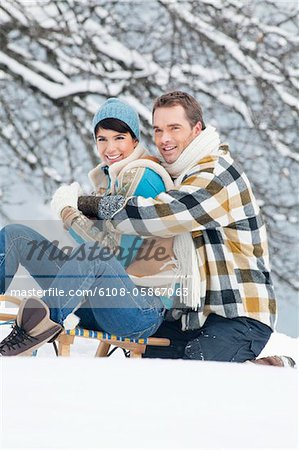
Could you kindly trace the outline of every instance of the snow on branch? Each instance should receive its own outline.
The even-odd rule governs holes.
[[[49,98],[53,100],[62,100],[72,96],[92,93],[101,94],[107,96],[117,96],[122,90],[122,82],[114,83],[109,83],[108,87],[104,82],[97,80],[90,80],[70,81],[64,84],[59,84],[48,80],[22,64],[11,58],[1,51],[0,52],[0,64],[5,66],[12,74],[21,76],[24,81],[29,85],[37,89]],[[42,67],[45,69],[46,65]]]
[[[284,41],[280,41],[283,46],[286,40],[294,44],[299,44],[299,37],[286,31],[278,26],[270,25],[260,21],[259,18],[239,13],[242,10],[244,10],[242,2],[238,1],[228,1],[226,6],[231,6],[232,8],[227,7],[223,7],[223,2],[214,0],[201,0],[201,4],[202,3],[209,5],[217,10],[221,13],[221,17],[227,21],[232,23],[237,26],[251,28],[256,27],[259,31],[265,35],[270,34],[275,34],[286,39]]]
[[[265,130],[265,132],[268,136],[269,140],[273,146],[282,156],[291,158],[293,160],[299,162],[299,154],[294,151],[291,150],[287,145],[282,142],[281,142],[279,134],[276,130]]]
[[[258,62],[259,58],[254,58],[241,50],[241,46],[229,36],[209,23],[203,20],[202,15],[194,15],[186,9],[182,9],[179,3],[175,1],[171,2],[167,0],[159,0],[160,3],[172,14],[200,35],[202,35],[210,41],[212,45],[216,45],[230,56],[241,66],[246,70],[247,76],[249,76],[254,80],[263,81],[274,87],[277,93],[281,98],[283,102],[287,104],[293,109],[298,111],[298,103],[297,98],[290,93],[286,92],[283,86],[285,82],[285,77],[283,73],[284,67],[276,67],[280,60],[276,60],[276,65],[275,70],[267,70]],[[250,19],[235,13],[228,13],[224,8],[223,17],[240,24],[250,26],[257,24],[263,31],[263,33],[275,33],[280,35],[282,39],[288,39],[291,44],[299,43],[299,38],[283,31],[273,26],[265,26],[257,19]],[[285,40],[279,43],[282,48],[285,44]],[[268,58],[267,64],[273,66]]]
[[[221,48],[225,49],[227,53],[256,78],[260,78],[271,83],[276,82],[282,82],[284,77],[266,71],[251,57],[242,52],[235,41],[230,37],[209,24],[203,21],[200,17],[196,17],[186,10],[183,10],[178,3],[170,3],[166,0],[160,0],[161,3],[171,12],[181,19],[185,23],[186,23],[194,30],[201,34],[202,34],[212,42]]]

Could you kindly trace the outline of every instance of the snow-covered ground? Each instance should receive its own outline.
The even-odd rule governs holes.
[[[109,359],[92,358],[97,342],[78,338],[71,358],[55,358],[51,345],[43,347],[36,358],[1,358],[2,448],[34,449],[65,448],[76,449],[105,448],[207,448],[211,449],[240,448],[298,448],[298,370],[256,365],[250,363],[242,364],[164,360],[130,360],[123,357],[121,350],[117,350]],[[275,333],[262,354],[287,354],[298,360],[298,341]],[[9,328],[1,326],[1,335],[8,334]]]

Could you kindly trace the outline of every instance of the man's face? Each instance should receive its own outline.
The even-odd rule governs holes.
[[[176,105],[174,106],[157,108],[154,113],[153,120],[154,137],[155,143],[160,153],[168,164],[176,161],[192,140],[201,132],[202,126],[200,122],[199,122],[192,128],[187,119],[184,109],[181,105]]]

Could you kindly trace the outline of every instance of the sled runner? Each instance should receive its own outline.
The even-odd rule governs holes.
[[[66,331],[59,336],[57,340],[59,345],[58,350],[58,354],[61,356],[70,356],[70,347],[73,343],[76,336],[85,338],[96,339],[100,341],[95,355],[97,357],[105,357],[109,356],[109,351],[111,346],[118,347],[130,352],[130,357],[135,358],[141,358],[146,349],[146,345],[159,346],[170,346],[170,340],[166,338],[154,338],[152,337],[140,339],[132,339],[113,335],[103,332],[84,329],[77,327],[75,329]]]

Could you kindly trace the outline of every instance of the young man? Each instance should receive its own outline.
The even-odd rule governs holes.
[[[170,320],[163,323],[156,335],[172,337],[172,347],[162,351],[158,349],[147,356],[242,362],[255,359],[266,344],[273,330],[276,313],[276,302],[270,273],[266,229],[249,182],[243,171],[232,158],[227,147],[220,146],[219,135],[213,127],[204,125],[201,107],[193,97],[183,92],[172,92],[157,98],[153,110],[153,126],[156,146],[161,155],[162,164],[174,180],[175,188],[153,198],[133,197],[126,199],[120,196],[111,196],[100,199],[91,214],[95,214],[101,219],[109,220],[118,232],[145,236],[172,237],[192,236],[191,242],[185,241],[185,258],[189,264],[189,272],[178,278],[180,288],[185,287],[173,301],[167,316]],[[178,242],[177,253],[181,247]]]

